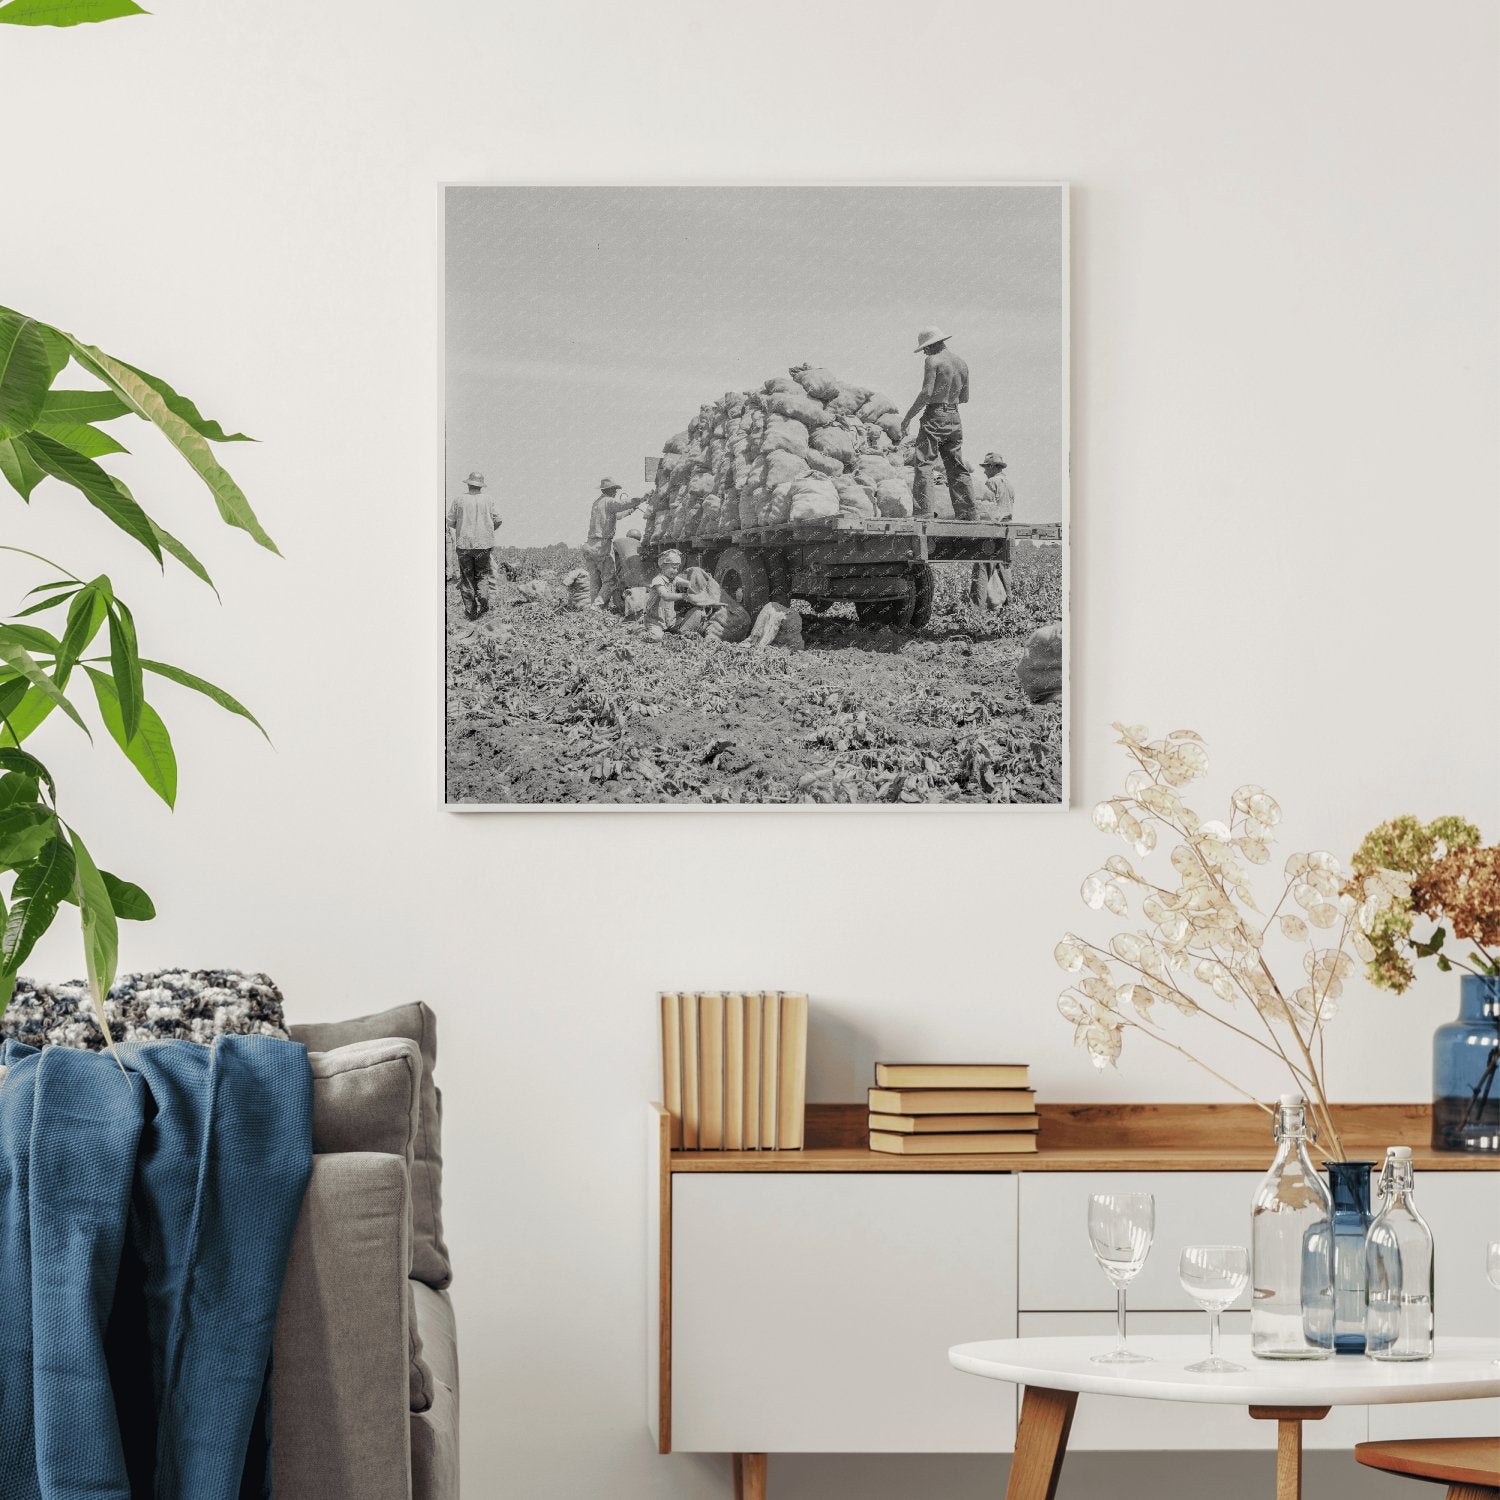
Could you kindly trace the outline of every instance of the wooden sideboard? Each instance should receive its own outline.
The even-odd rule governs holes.
[[[805,1148],[795,1151],[671,1151],[666,1113],[654,1104],[647,1115],[648,1424],[660,1451],[733,1453],[737,1486],[748,1496],[764,1494],[767,1452],[1011,1452],[1017,1404],[1006,1388],[961,1377],[946,1364],[949,1344],[984,1338],[1113,1331],[1113,1294],[1092,1259],[1083,1225],[1087,1193],[1117,1187],[1153,1190],[1159,1203],[1155,1251],[1131,1292],[1132,1328],[1145,1332],[1205,1332],[1207,1320],[1176,1284],[1176,1252],[1185,1242],[1247,1242],[1251,1196],[1273,1153],[1267,1116],[1249,1105],[1044,1105],[1037,1154],[906,1158],[869,1151],[863,1104],[809,1104]],[[1500,1233],[1500,1159],[1431,1152],[1426,1105],[1354,1105],[1334,1111],[1348,1157],[1380,1160],[1391,1143],[1413,1146],[1420,1204],[1433,1225],[1438,1251],[1438,1332],[1500,1332],[1500,1298],[1484,1281],[1483,1244]],[[1100,1400],[1080,1415],[1071,1447],[1111,1450],[1259,1448],[1275,1437],[1234,1409],[1207,1409],[1189,1425],[1154,1403]],[[1500,1401],[1424,1408],[1345,1408],[1309,1434],[1310,1446],[1346,1447],[1365,1439],[1500,1432]],[[820,1351],[852,1342],[869,1350],[866,1373],[832,1381]],[[1226,1330],[1248,1323],[1248,1313],[1230,1311]]]

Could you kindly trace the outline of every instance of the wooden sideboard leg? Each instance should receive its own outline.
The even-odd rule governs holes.
[[[737,1453],[733,1455],[734,1500],[766,1500],[767,1488],[767,1454]]]
[[[1005,1500],[1054,1500],[1077,1400],[1077,1393],[1027,1386],[1024,1390],[1021,1414]]]
[[[1276,1500],[1302,1500],[1302,1424],[1304,1420],[1319,1420],[1326,1416],[1330,1407],[1279,1407],[1251,1406],[1248,1413],[1256,1420],[1276,1420],[1278,1425],[1276,1480]]]

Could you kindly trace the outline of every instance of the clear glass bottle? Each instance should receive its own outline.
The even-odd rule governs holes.
[[[1333,1351],[1333,1269],[1330,1192],[1309,1158],[1305,1099],[1299,1093],[1281,1095],[1273,1132],[1278,1147],[1272,1165],[1259,1186],[1253,1203],[1251,1233],[1251,1353],[1263,1359],[1305,1360],[1329,1358]]]
[[[1414,1205],[1412,1154],[1410,1147],[1394,1147],[1389,1150],[1382,1176],[1383,1206],[1366,1234],[1366,1352],[1369,1358],[1386,1361],[1420,1361],[1432,1358],[1434,1343],[1434,1244],[1431,1230]]]

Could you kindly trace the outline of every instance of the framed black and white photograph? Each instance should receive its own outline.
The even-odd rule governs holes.
[[[1068,198],[1063,184],[920,186],[445,186],[442,451],[444,804],[456,810],[664,807],[1065,808],[1068,797]]]

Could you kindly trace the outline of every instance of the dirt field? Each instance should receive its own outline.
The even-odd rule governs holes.
[[[939,565],[935,610],[927,629],[902,633],[858,628],[849,605],[802,617],[807,650],[796,653],[673,638],[652,644],[639,627],[599,611],[514,603],[514,587],[501,587],[501,603],[475,627],[465,622],[454,582],[447,583],[447,782],[449,801],[483,803],[788,803],[969,802],[1054,803],[1061,799],[1061,704],[1030,705],[1016,683],[1015,666],[1029,632],[1061,618],[1061,549],[1018,545],[1013,595],[999,615],[985,615],[967,604],[968,565]],[[551,555],[540,560],[540,576],[559,577],[568,563]]]

